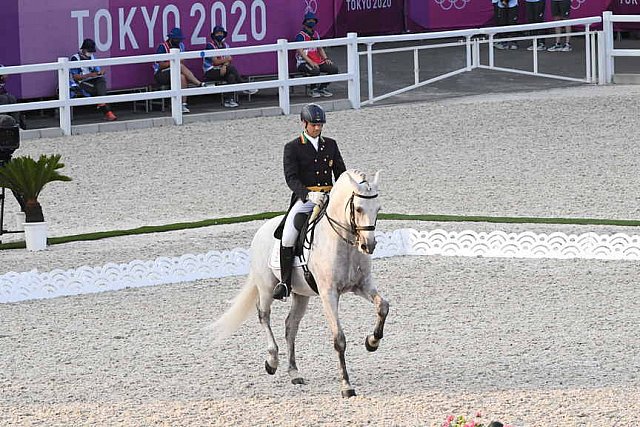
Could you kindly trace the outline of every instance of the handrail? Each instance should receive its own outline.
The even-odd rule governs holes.
[[[283,114],[290,114],[289,90],[290,86],[346,81],[348,85],[349,99],[353,108],[360,108],[359,77],[358,60],[348,59],[348,68],[345,72],[332,75],[300,78],[293,80],[289,78],[289,51],[302,48],[325,46],[347,46],[349,54],[357,57],[357,34],[349,33],[347,37],[305,42],[289,42],[282,38],[275,44],[237,47],[221,49],[211,52],[204,50],[181,52],[177,49],[172,49],[169,53],[93,59],[82,61],[82,66],[98,66],[102,67],[170,61],[170,90],[100,96],[85,98],[69,98],[69,70],[80,64],[67,58],[59,58],[57,62],[4,67],[0,69],[0,74],[9,74],[54,71],[58,73],[58,100],[48,101],[37,101],[0,106],[0,113],[51,108],[60,108],[60,127],[65,135],[71,134],[71,107],[111,102],[139,101],[171,97],[172,115],[175,124],[182,125],[181,96],[214,94],[239,90],[279,88],[279,104]],[[278,58],[278,77],[271,80],[196,88],[180,88],[179,64],[183,60],[207,57],[209,53],[216,56],[223,55],[242,55],[262,53],[275,53]]]
[[[289,88],[293,86],[341,81],[346,81],[348,85],[348,95],[352,108],[359,108],[362,103],[360,99],[360,80],[359,57],[367,55],[369,95],[368,103],[463,72],[476,68],[507,69],[496,67],[493,62],[493,49],[496,34],[547,29],[563,26],[585,26],[585,31],[570,34],[584,35],[586,41],[586,79],[567,78],[576,81],[594,82],[597,62],[599,83],[610,83],[613,72],[613,56],[640,56],[640,49],[613,49],[612,22],[640,22],[640,15],[613,15],[609,11],[600,16],[541,23],[410,34],[359,37],[354,33],[349,33],[346,37],[302,42],[292,42],[282,39],[272,44],[226,48],[209,51],[203,49],[184,52],[174,49],[170,53],[96,59],[83,61],[81,66],[99,66],[103,67],[169,61],[171,65],[171,90],[111,95],[76,99],[69,98],[69,70],[78,64],[65,58],[59,58],[58,62],[0,67],[0,75],[51,71],[58,72],[59,99],[6,105],[0,106],[0,113],[51,108],[60,108],[60,126],[66,136],[71,133],[70,107],[107,102],[139,101],[171,97],[172,116],[176,124],[182,124],[180,97],[254,89],[279,88],[279,106],[283,114],[290,114]],[[255,82],[181,89],[179,79],[179,63],[183,60],[223,55],[242,55],[272,53],[277,56],[277,76],[272,79]],[[374,99],[372,83],[372,64],[371,57],[375,54],[414,50],[414,85]],[[326,47],[347,46],[347,71],[338,74],[291,79],[289,75],[289,52],[302,48]],[[462,68],[422,82],[419,81],[418,51],[446,46],[466,46],[466,66]],[[390,49],[372,49],[373,44],[396,42],[415,42],[458,38],[457,41],[411,47],[398,47]],[[488,66],[480,64],[479,47],[486,43],[490,46]],[[596,37],[590,25],[602,23],[604,37],[597,37],[598,49],[594,48]],[[539,75],[537,64],[537,52],[533,50],[534,71],[522,73]],[[525,37],[511,37],[507,40],[538,39],[545,36],[529,36]],[[359,51],[358,45],[366,45],[366,50]],[[567,79],[563,76],[543,76]]]

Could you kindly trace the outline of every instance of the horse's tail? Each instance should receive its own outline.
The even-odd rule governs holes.
[[[258,288],[253,282],[250,277],[246,284],[237,296],[233,299],[231,307],[216,321],[212,324],[204,328],[204,329],[213,333],[215,337],[215,342],[219,343],[230,336],[237,331],[247,318],[252,314],[256,312],[256,307],[258,296]]]

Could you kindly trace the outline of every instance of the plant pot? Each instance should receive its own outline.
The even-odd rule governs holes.
[[[27,251],[38,251],[46,249],[47,241],[47,222],[35,222],[33,223],[24,223],[25,239]]]
[[[26,218],[26,214],[23,212],[17,212],[16,215],[16,230],[19,231],[24,231],[24,225]]]

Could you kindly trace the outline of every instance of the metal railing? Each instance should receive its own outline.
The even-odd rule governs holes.
[[[640,15],[614,15],[608,11],[603,13],[603,27],[604,39],[602,42],[602,49],[604,53],[601,59],[602,77],[601,83],[605,84],[612,83],[615,72],[615,57],[636,57],[640,56],[640,49],[614,49],[614,32],[613,23],[636,23],[640,22]]]
[[[611,83],[614,70],[614,57],[625,56],[640,56],[640,49],[613,49],[613,22],[640,22],[640,15],[614,15],[610,12],[604,12],[603,17],[595,17],[531,24],[412,34],[364,37],[358,37],[356,33],[348,33],[348,37],[307,42],[292,42],[282,39],[275,44],[240,47],[217,50],[215,55],[244,55],[271,52],[277,54],[277,76],[273,79],[226,85],[181,89],[179,67],[180,61],[188,59],[200,59],[208,52],[202,51],[181,52],[173,48],[171,53],[100,59],[83,61],[83,66],[108,66],[170,61],[170,89],[150,92],[141,92],[85,98],[69,98],[69,71],[74,65],[66,58],[59,58],[58,62],[31,65],[11,66],[0,68],[0,74],[14,74],[53,71],[58,72],[58,100],[38,101],[0,106],[0,114],[16,111],[24,111],[56,108],[60,110],[60,127],[65,135],[71,134],[71,107],[103,103],[142,101],[171,97],[171,110],[174,123],[180,125],[183,121],[181,103],[181,96],[205,95],[254,89],[278,88],[278,105],[283,114],[290,114],[290,90],[292,86],[343,81],[348,83],[348,98],[353,109],[358,108],[474,69],[479,68],[579,82],[604,84]],[[542,30],[568,26],[584,26],[584,31],[565,33],[560,36],[583,36],[585,41],[585,54],[584,77],[579,77],[539,72],[538,49],[532,49],[532,71],[496,66],[494,51],[497,35],[507,33]],[[346,73],[290,79],[289,74],[289,51],[302,48],[346,46],[347,68]],[[373,55],[413,51],[413,84],[381,95],[374,95]],[[464,66],[421,81],[420,53],[425,50],[454,47],[464,47]],[[500,37],[499,42],[529,40],[535,46],[540,39],[555,38],[558,34]],[[359,65],[361,56],[366,56],[367,100],[361,101],[360,89],[361,75]],[[373,48],[375,44],[416,42],[416,46],[407,46],[378,49]],[[481,60],[481,51],[484,46],[488,49],[488,61],[484,65]],[[593,32],[590,27],[602,22],[603,32]],[[441,44],[424,44],[431,40],[444,40]],[[365,49],[359,52],[358,45],[365,45]]]
[[[368,98],[360,103],[366,105],[478,68],[489,69],[521,74],[589,83],[594,83],[597,74],[596,33],[590,30],[591,25],[602,22],[602,18],[598,17],[575,19],[533,24],[480,28],[464,30],[403,35],[363,37],[358,38],[358,44],[366,44],[366,50],[359,52],[359,56],[366,56],[367,68]],[[581,78],[543,73],[539,71],[537,49],[532,50],[533,66],[533,71],[528,71],[504,67],[499,67],[495,65],[494,49],[495,37],[499,34],[549,29],[568,26],[585,26],[585,31],[566,34],[561,35],[585,36],[585,77]],[[413,63],[414,83],[408,86],[374,97],[373,64],[373,55],[402,52],[413,51]],[[419,52],[424,50],[454,47],[465,47],[465,55],[464,66],[422,81],[420,79],[420,73]],[[373,49],[374,44],[406,42],[423,42],[431,40],[451,39],[459,37],[457,41],[426,45],[407,46],[383,49]],[[557,37],[557,33],[543,36],[537,35],[499,38],[501,42],[508,41],[531,40],[536,46],[538,39]],[[488,64],[482,65],[480,58],[480,50],[483,45],[488,45]]]
[[[16,111],[25,111],[58,108],[60,112],[59,117],[60,127],[64,135],[71,135],[71,108],[77,106],[107,103],[142,101],[165,98],[171,98],[171,110],[174,123],[180,126],[183,122],[181,100],[183,96],[205,95],[254,89],[279,88],[279,107],[285,115],[290,113],[290,102],[289,91],[292,86],[341,81],[347,81],[349,99],[353,108],[360,108],[359,65],[357,58],[357,33],[348,33],[348,37],[307,42],[289,42],[282,38],[275,44],[219,49],[214,52],[202,51],[179,52],[179,49],[171,49],[171,53],[97,59],[83,61],[82,66],[97,66],[101,67],[166,61],[170,61],[170,89],[147,92],[140,92],[81,98],[70,98],[69,70],[78,66],[67,58],[59,58],[57,62],[30,65],[10,66],[0,68],[0,74],[16,74],[49,71],[56,71],[58,78],[58,100],[36,101],[0,106],[0,114]],[[255,82],[193,88],[181,88],[180,75],[180,61],[188,59],[199,59],[207,55],[244,55],[273,52],[277,54],[277,78]],[[303,48],[332,46],[347,46],[347,72],[330,75],[289,79],[289,51]]]

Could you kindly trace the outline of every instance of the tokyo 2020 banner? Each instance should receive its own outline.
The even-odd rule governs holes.
[[[68,57],[75,53],[84,38],[94,38],[97,48],[96,56],[100,58],[154,53],[172,27],[181,27],[187,50],[200,50],[204,48],[214,25],[223,25],[228,31],[227,41],[232,47],[274,43],[281,38],[293,40],[301,28],[303,14],[310,11],[318,15],[318,31],[323,38],[340,37],[351,31],[363,35],[396,34],[406,31],[427,31],[479,27],[493,25],[491,0],[197,0],[4,0],[0,18],[0,35],[4,46],[0,53],[0,64],[13,65],[55,62],[60,57]],[[25,99],[55,96],[58,76],[50,72],[15,76],[9,79],[9,89],[19,97]],[[144,86],[153,81],[151,64],[108,67],[107,74],[111,90]],[[610,4],[617,13],[640,13],[636,0],[572,0],[571,18],[599,16]],[[243,74],[270,74],[276,72],[276,53],[235,57],[234,61]],[[194,60],[187,63],[197,76],[202,74],[200,60]],[[523,6],[520,22],[525,22]],[[548,16],[550,0],[546,0]]]

